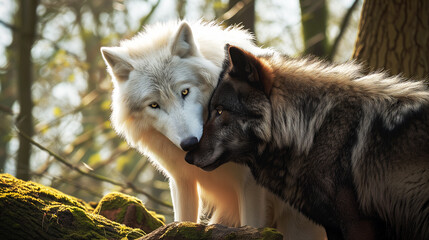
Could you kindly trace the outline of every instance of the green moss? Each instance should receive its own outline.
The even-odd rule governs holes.
[[[224,239],[227,240],[232,240],[236,239],[237,235],[236,233],[230,233],[226,235]]]
[[[64,194],[59,191],[36,183],[21,181],[7,174],[0,174],[0,231],[3,236],[7,236],[11,239],[117,239],[126,238],[133,239],[141,237],[145,235],[144,231],[127,227],[118,223],[109,220],[99,215],[94,214],[91,207],[79,199]]]
[[[100,214],[109,218],[110,219],[120,223],[127,223],[128,226],[140,228],[146,232],[150,232],[162,226],[164,226],[164,222],[160,220],[159,215],[152,211],[148,211],[140,200],[134,197],[121,193],[117,192],[113,192],[106,195],[99,203],[97,207],[94,211],[95,213]]]
[[[167,239],[171,238],[178,239],[188,239],[192,240],[203,239],[209,239],[211,235],[211,230],[209,229],[205,226],[200,224],[189,222],[183,222],[179,223],[178,227],[176,226],[169,228],[165,232],[162,237]]]
[[[68,205],[76,206],[86,210],[92,210],[91,206],[90,206],[83,201],[74,197],[65,194],[55,189],[32,182],[25,182],[21,180],[17,179],[12,176],[8,174],[0,174],[0,193],[16,197],[24,198],[25,199],[32,203],[37,202],[41,204],[45,204],[52,201]]]
[[[164,223],[166,222],[165,216],[161,214],[159,214],[154,211],[148,211],[149,213],[160,221]]]
[[[275,229],[271,228],[265,228],[261,230],[262,238],[262,239],[267,240],[273,240],[282,239],[282,234]]]
[[[144,211],[143,213],[144,209],[142,208],[137,208],[136,211],[136,220],[138,223],[142,223],[144,219],[143,220],[144,216]],[[161,226],[164,224],[159,225]]]

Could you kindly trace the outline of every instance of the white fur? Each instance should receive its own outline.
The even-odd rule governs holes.
[[[252,36],[239,28],[222,29],[218,24],[197,22],[191,24],[176,22],[147,26],[145,30],[132,39],[121,42],[120,47],[105,47],[101,49],[114,83],[112,98],[112,122],[116,131],[125,138],[129,144],[148,156],[155,165],[169,177],[175,216],[175,221],[197,221],[203,212],[201,201],[215,209],[209,223],[220,223],[230,226],[250,225],[256,227],[268,226],[272,222],[278,223],[278,229],[291,239],[307,239],[309,233],[316,239],[323,239],[323,230],[299,214],[290,214],[290,207],[285,205],[276,197],[257,185],[248,168],[234,163],[228,163],[211,172],[206,172],[192,165],[187,164],[184,159],[185,153],[179,145],[184,139],[194,136],[199,140],[202,134],[203,122],[207,113],[208,100],[217,82],[225,55],[223,46],[227,43],[236,45],[255,54],[260,54],[270,50],[262,50],[254,45]],[[189,93],[184,99],[180,92],[185,89],[189,89]],[[149,105],[156,102],[160,107],[154,110]],[[269,206],[273,206],[272,214],[268,214]],[[300,234],[300,229],[307,229],[305,233]],[[295,236],[291,236],[285,230],[293,232]],[[129,79],[121,79],[126,75]]]

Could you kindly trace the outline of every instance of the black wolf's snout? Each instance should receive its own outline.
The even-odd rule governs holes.
[[[188,152],[185,157],[185,161],[190,164],[193,164],[194,163],[194,159],[191,154],[192,153]]]
[[[181,148],[185,151],[189,151],[196,147],[198,143],[198,139],[195,137],[191,137],[187,138],[180,143]]]

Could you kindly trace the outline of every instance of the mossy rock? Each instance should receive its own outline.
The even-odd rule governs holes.
[[[57,190],[30,181],[26,182],[15,178],[8,174],[0,174],[0,238],[3,239],[135,239],[145,235],[144,231],[140,229],[134,229],[107,219],[99,215],[93,213],[93,209],[87,204],[81,200],[67,195]]]
[[[189,222],[174,222],[158,229],[139,239],[140,240],[198,240],[202,239],[209,240],[263,240],[283,240],[283,235],[276,230],[271,228],[262,228],[258,229],[247,226],[236,228],[228,227],[218,224],[210,225],[206,225]]]
[[[215,239],[242,240],[262,239],[273,240],[282,239],[282,234],[271,228],[256,229],[251,227],[232,228],[220,225],[206,225],[187,222],[169,224],[165,226],[163,222],[163,217],[147,210],[139,199],[120,193],[112,193],[105,196],[95,209],[88,204],[81,200],[65,194],[55,189],[38,184],[30,181],[26,182],[15,178],[8,174],[0,174],[0,239],[86,239],[142,239],[146,240],[161,239],[178,239],[182,240],[195,239]],[[110,220],[98,213],[102,214],[124,224]],[[151,232],[148,236],[143,229]]]
[[[127,226],[135,228],[139,228],[146,232],[151,232],[156,229],[164,225],[165,218],[161,215],[157,214],[152,211],[148,211],[140,200],[134,197],[121,193],[117,192],[113,192],[108,194],[102,198],[94,212],[116,222],[124,224]]]

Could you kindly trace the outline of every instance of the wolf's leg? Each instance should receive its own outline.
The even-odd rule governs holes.
[[[247,225],[254,227],[264,227],[266,224],[267,214],[267,210],[266,191],[261,187],[257,185],[253,177],[249,176],[249,177],[240,192],[240,188],[238,194],[239,196],[239,201],[240,221],[242,226]]]
[[[321,226],[317,225],[303,215],[297,210],[292,208],[290,205],[286,204],[280,205],[275,203],[274,207],[274,211],[276,215],[276,226],[277,230],[283,234],[284,239],[297,240],[304,240],[308,239],[317,240],[322,240],[326,239],[326,234],[324,228]]]
[[[198,218],[199,204],[199,200],[196,182],[191,180],[183,179],[170,179],[170,186],[173,203],[174,211],[174,221],[188,221],[197,222]]]
[[[340,230],[335,228],[326,228],[326,231],[328,240],[332,240],[330,239],[337,240],[344,240],[344,238]]]
[[[172,200],[174,216],[174,221],[178,221],[179,215],[179,206],[177,188],[175,183],[173,179],[170,178],[169,180],[169,184],[170,192]]]

